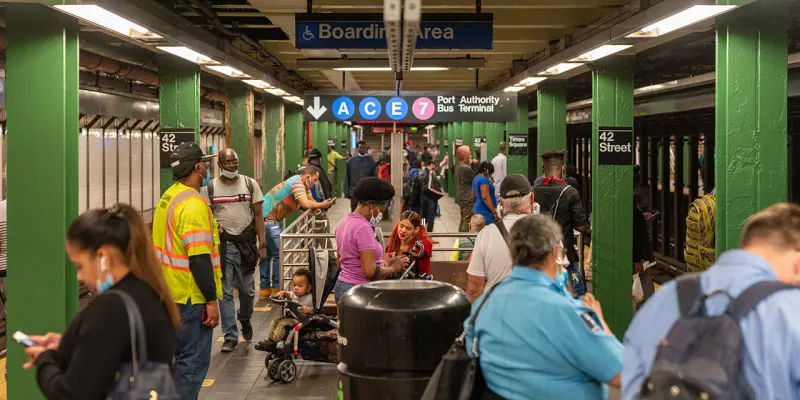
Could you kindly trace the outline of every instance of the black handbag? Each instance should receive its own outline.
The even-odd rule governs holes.
[[[476,320],[482,308],[495,289],[499,285],[494,285],[488,291],[469,320],[465,329],[441,360],[430,380],[423,395],[421,400],[466,400],[499,399],[501,398],[490,391],[481,372],[477,348],[478,341],[477,336],[473,337],[472,356],[467,351],[465,341],[467,333],[473,328]],[[498,219],[495,224],[508,245],[508,232],[504,225],[502,219]]]
[[[133,298],[128,294],[120,290],[110,291],[120,296],[125,306],[129,322],[132,354],[132,361],[121,366],[117,374],[115,386],[107,395],[107,400],[178,400],[182,398],[177,389],[170,366],[166,363],[146,361],[147,351],[144,325],[141,314]]]

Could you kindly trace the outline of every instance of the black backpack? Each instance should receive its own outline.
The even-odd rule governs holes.
[[[710,316],[706,313],[705,302],[709,297],[720,294],[730,296],[725,290],[719,290],[703,294],[700,284],[700,274],[689,274],[677,280],[677,292],[681,315],[667,335],[659,344],[652,370],[639,389],[639,400],[659,400],[663,399],[742,400],[755,398],[742,370],[742,360],[743,342],[739,322],[764,299],[776,292],[797,287],[776,281],[759,282],[747,288],[736,298],[731,300],[725,312],[718,316]]]

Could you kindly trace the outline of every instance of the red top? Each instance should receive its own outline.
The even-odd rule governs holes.
[[[417,239],[422,242],[425,254],[418,260],[419,266],[419,274],[430,274],[431,264],[431,257],[433,245],[427,236],[427,235]],[[386,253],[393,252],[399,253],[400,252],[399,248],[392,250],[387,245]],[[416,272],[413,269],[412,272]]]

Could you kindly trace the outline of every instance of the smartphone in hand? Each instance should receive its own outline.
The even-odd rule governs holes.
[[[35,343],[25,334],[20,331],[16,331],[13,336],[14,340],[25,347],[31,347],[35,346]]]

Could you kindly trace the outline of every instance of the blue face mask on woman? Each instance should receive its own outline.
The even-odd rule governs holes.
[[[108,270],[105,257],[100,255],[98,266],[98,277],[96,281],[96,288],[98,295],[110,289],[114,284],[113,280],[110,273],[108,273]],[[103,274],[105,276],[103,279]]]

